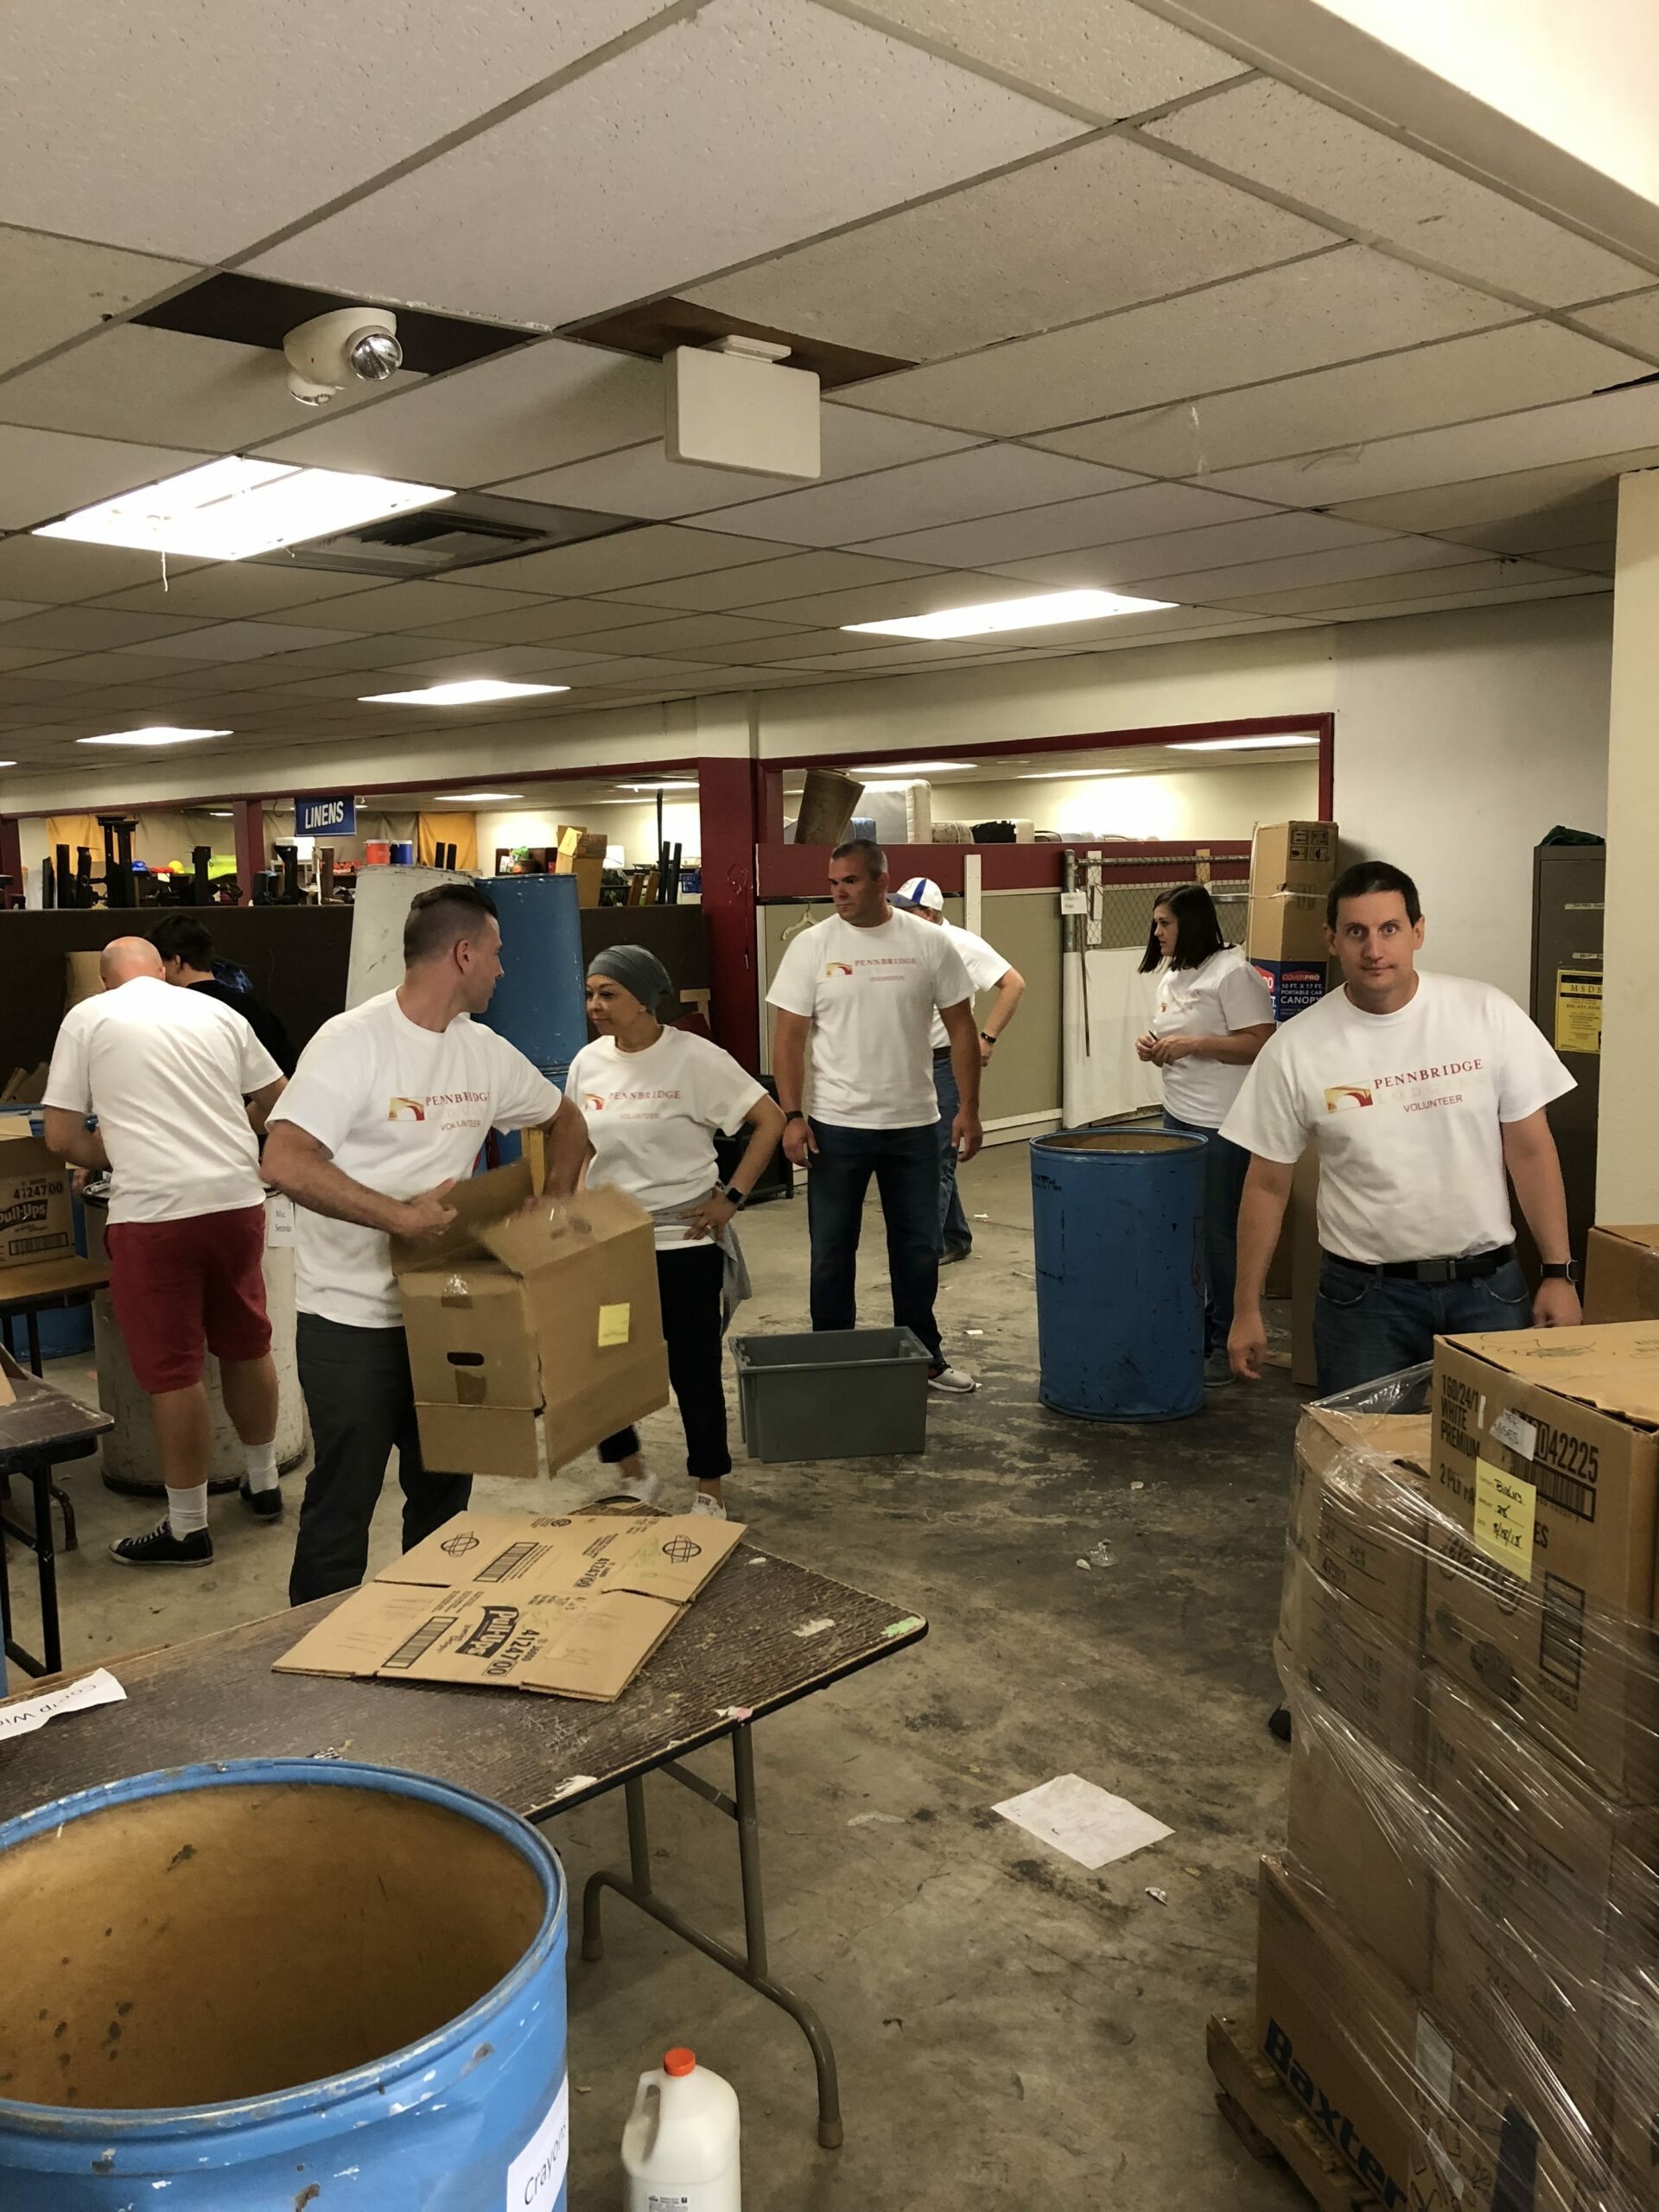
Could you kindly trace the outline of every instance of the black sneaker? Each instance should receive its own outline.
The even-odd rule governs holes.
[[[138,1566],[202,1567],[213,1563],[214,1549],[210,1531],[202,1529],[181,1537],[175,1535],[165,1517],[154,1530],[144,1535],[120,1540],[110,1547],[111,1556],[120,1563]]]
[[[972,1255],[972,1245],[945,1246],[941,1252],[939,1262],[941,1266],[957,1263],[965,1261]]]
[[[257,1518],[267,1521],[281,1519],[283,1510],[283,1503],[279,1484],[261,1491],[253,1490],[249,1481],[244,1478],[239,1487],[239,1496],[244,1505]]]

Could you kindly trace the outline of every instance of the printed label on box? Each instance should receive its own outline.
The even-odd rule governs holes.
[[[1535,1424],[1526,1420],[1516,1408],[1507,1408],[1495,1417],[1489,1433],[1493,1439],[1509,1447],[1522,1458],[1531,1461],[1537,1456],[1537,1430]]]
[[[509,2167],[505,2197],[505,2212],[550,2212],[564,2181],[569,2154],[569,2077],[561,2083],[556,2099],[535,2134]]]
[[[1481,1552],[1526,1581],[1531,1581],[1536,1501],[1536,1487],[1481,1459],[1477,1465],[1473,1534],[1475,1544]]]
[[[626,1302],[602,1306],[599,1308],[597,1342],[601,1348],[626,1344],[630,1341],[631,1305]]]

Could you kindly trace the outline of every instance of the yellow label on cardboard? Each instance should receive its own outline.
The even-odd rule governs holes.
[[[1603,1001],[1603,978],[1599,970],[1560,969],[1557,971],[1554,1043],[1558,1052],[1599,1055]]]
[[[602,1306],[599,1308],[597,1342],[601,1348],[625,1344],[629,1341],[631,1330],[631,1305],[626,1302]]]
[[[1536,1486],[1481,1459],[1477,1464],[1473,1536],[1478,1549],[1524,1580],[1531,1581],[1536,1502]]]

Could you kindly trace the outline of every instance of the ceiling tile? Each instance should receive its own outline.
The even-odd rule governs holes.
[[[1618,554],[1617,538],[1611,537],[1598,542],[1554,550],[1549,555],[1551,565],[1571,570],[1581,570],[1611,576],[1616,571]]]
[[[579,671],[570,671],[564,678],[575,692],[619,685],[647,686],[699,674],[706,665],[699,662],[616,656],[590,662]]]
[[[1355,545],[1238,564],[1207,567],[1189,572],[1173,571],[1142,579],[1142,588],[1151,594],[1185,602],[1236,601],[1240,594],[1292,590],[1306,586],[1338,583],[1357,578],[1372,578],[1478,561],[1482,550],[1431,538],[1401,536]]]
[[[1594,540],[1612,541],[1617,532],[1618,499],[1616,488],[1610,493],[1598,489],[1557,505],[1542,507],[1536,511],[1448,529],[1443,537],[1496,552],[1530,554],[1583,544]]]
[[[144,445],[121,443],[0,423],[0,528],[21,531],[132,488],[159,480],[194,465],[198,455]]]
[[[618,629],[637,621],[646,624],[657,620],[661,611],[571,598],[529,606],[510,613],[482,614],[447,622],[435,629],[435,636],[474,645],[492,644],[517,645],[556,640],[569,635]]]
[[[660,422],[653,439],[636,446],[538,474],[510,480],[493,488],[505,496],[656,519],[666,519],[726,508],[791,488],[789,480],[671,461],[666,458]],[[861,410],[827,404],[821,407],[822,481],[825,483],[959,449],[975,442],[965,435]]]
[[[695,656],[700,646],[728,645],[760,638],[776,638],[783,630],[804,628],[804,624],[779,624],[762,618],[713,613],[692,614],[632,624],[625,629],[612,628],[603,619],[575,635],[601,653],[619,650],[632,655],[661,652]],[[604,609],[607,617],[624,612],[636,615],[644,610],[610,608]]]
[[[372,402],[346,416],[316,423],[271,439],[260,451],[271,458],[461,487],[475,486],[604,452],[663,432],[664,400],[659,363],[551,339],[414,385],[404,393]]]
[[[868,583],[760,605],[747,610],[784,622],[828,626],[893,619],[1026,595],[997,575],[969,572],[924,570],[911,580]]]
[[[798,661],[810,661],[845,650],[849,639],[838,628],[815,628],[762,638],[751,637],[740,643],[723,645],[696,645],[692,648],[705,660],[732,665],[772,665]]]
[[[306,609],[308,620],[321,632],[346,631],[364,635],[401,631],[435,631],[453,621],[488,613],[505,614],[541,605],[539,594],[499,587],[483,590],[455,585],[445,579],[417,579],[391,583]]]
[[[982,568],[1027,558],[1202,525],[1244,519],[1261,510],[1215,492],[1185,484],[1141,484],[1130,489],[935,530],[873,539],[869,550],[898,556]]]
[[[38,612],[6,624],[0,632],[0,641],[18,647],[34,645],[67,652],[130,648],[146,640],[169,641],[193,632],[190,621],[157,615],[82,607],[57,607]],[[172,644],[175,652],[183,649]]]
[[[252,660],[327,644],[339,636],[335,626],[300,626],[249,620],[232,620],[186,632],[183,636],[156,645],[138,647],[139,652],[164,651],[188,652],[209,662]],[[91,613],[92,609],[76,609],[77,613]],[[364,631],[380,626],[365,624]]]
[[[558,8],[501,8],[486,0],[362,0],[346,14],[327,0],[301,0],[276,10],[256,0],[226,0],[206,19],[180,10],[172,0],[130,0],[104,9],[86,35],[68,40],[52,0],[16,0],[7,12],[7,97],[0,99],[0,200],[14,221],[207,263],[225,257],[365,181],[658,13],[668,0],[562,0]]]
[[[1321,507],[1560,461],[1576,461],[1659,441],[1659,385],[1651,384],[1476,423],[1421,431],[1325,454],[1217,472],[1208,481],[1260,499]]]
[[[1349,246],[1062,330],[1011,342],[979,356],[898,372],[860,385],[859,404],[970,429],[1015,435],[1098,418],[1107,404],[1124,413],[1514,320],[1514,310],[1450,280],[1410,268],[1360,246]]]
[[[73,431],[99,437],[165,442],[181,448],[221,454],[292,427],[302,412],[287,391],[282,356],[268,349],[124,323],[103,331],[60,356],[0,383],[0,421]],[[368,397],[371,388],[359,385],[334,403],[348,410]],[[416,387],[423,379],[406,375],[397,381]]]
[[[1659,360],[1659,289],[1646,290],[1597,306],[1575,309],[1574,321],[1614,343],[1633,346],[1648,358]]]
[[[708,4],[523,111],[279,245],[251,265],[257,270],[336,290],[365,287],[463,313],[555,326],[683,286],[688,281],[1065,142],[1083,127],[1052,109],[803,0],[709,0]],[[527,231],[545,238],[543,251],[524,251]]]
[[[1282,84],[1259,78],[1146,126],[1149,137],[1191,151],[1230,173],[1332,216],[1359,233],[1542,304],[1558,306],[1601,296],[1643,283],[1646,272],[1459,173]]]
[[[1399,619],[1413,615],[1556,598],[1605,594],[1611,588],[1604,577],[1580,576],[1559,582],[1517,584],[1510,588],[1473,594],[1447,593],[1410,601],[1384,601],[1367,605],[1345,607],[1333,613],[1331,619],[1345,622],[1383,619]]]
[[[6,319],[0,331],[0,371],[4,371],[61,344],[161,294],[194,273],[189,265],[34,231],[0,227],[0,296],[6,301]]]
[[[1533,515],[1590,501],[1616,499],[1619,475],[1659,466],[1659,444],[1587,461],[1517,471],[1467,481],[1432,486],[1418,491],[1353,501],[1339,511],[1339,518],[1389,528],[1433,532]]]
[[[1562,572],[1541,565],[1512,559],[1491,559],[1461,564],[1447,575],[1416,572],[1337,582],[1277,592],[1217,594],[1228,606],[1268,613],[1321,613],[1349,607],[1422,600],[1454,593],[1465,598],[1521,586],[1562,580]]]
[[[1084,588],[1137,582],[1146,578],[1352,545],[1376,543],[1385,534],[1351,521],[1313,513],[1287,512],[1215,526],[1144,537],[1120,545],[1083,549],[1069,553],[996,564],[998,575],[1057,588]]]
[[[25,534],[0,540],[0,590],[51,603],[69,603],[162,580],[163,563],[157,554],[63,540],[42,538]],[[176,562],[170,559],[164,564],[170,582],[208,565],[194,561]]]
[[[1253,270],[1333,243],[1331,233],[1130,140],[1112,137],[817,243],[698,289],[693,296],[737,317],[919,360],[936,359]]]
[[[930,574],[928,566],[827,549],[658,583],[636,585],[603,596],[616,602],[689,611],[722,611],[735,607],[764,607],[767,602],[817,593],[883,584]]]
[[[987,445],[836,484],[790,493],[722,512],[721,520],[759,536],[826,545],[837,545],[1121,489],[1138,480],[1123,472],[1007,445]],[[893,550],[900,557],[911,557],[905,547]]]
[[[1236,76],[1244,64],[1124,0],[1048,0],[1040,7],[1010,8],[1001,0],[877,0],[864,10],[966,60],[994,67],[1028,86],[1114,121]]]
[[[0,643],[0,671],[11,672],[38,666],[63,657],[56,653],[39,649],[13,649]]]
[[[1535,321],[1440,341],[1402,353],[1287,378],[1205,398],[1187,408],[1166,408],[1046,435],[1036,442],[1046,448],[1159,475],[1199,476],[1254,461],[1369,441],[1410,430],[1492,416],[1590,393],[1640,372],[1640,363],[1550,322]]]
[[[448,581],[494,588],[497,579],[511,587],[560,594],[583,594],[729,567],[777,556],[778,548],[768,541],[703,530],[665,526],[617,534],[454,573]]]
[[[30,673],[62,688],[80,690],[104,684],[142,685],[164,674],[176,673],[186,677],[199,669],[200,663],[179,658],[161,661],[141,658],[134,652],[119,650],[112,642],[109,650],[98,650],[96,639],[88,639],[86,650],[46,664]]]
[[[289,681],[307,671],[370,670],[419,658],[442,658],[465,652],[465,645],[449,643],[427,636],[400,633],[391,636],[340,639],[337,644],[304,649],[283,655],[276,665],[283,680]],[[255,671],[251,669],[238,669],[237,681],[247,681]]]
[[[218,620],[245,618],[374,588],[383,579],[313,569],[291,561],[280,566],[251,561],[214,563],[181,574],[170,564],[167,583],[159,579],[111,593],[99,601],[100,605]]]

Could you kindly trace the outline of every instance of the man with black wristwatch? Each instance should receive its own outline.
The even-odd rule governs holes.
[[[1484,983],[1414,969],[1425,925],[1412,879],[1383,862],[1362,862],[1339,878],[1327,898],[1327,944],[1342,968],[1342,988],[1278,1028],[1254,1063],[1221,1133],[1253,1154],[1240,1211],[1235,1318],[1228,1349],[1236,1376],[1258,1380],[1267,1344],[1260,1301],[1297,1161],[1311,1137],[1319,1157],[1319,1230],[1322,1255],[1315,1326],[1319,1395],[1325,1397],[1431,1358],[1435,1336],[1513,1328],[1576,1325],[1581,1319],[1560,1163],[1545,1109],[1574,1083],[1539,1030],[1509,996]],[[1537,1292],[1530,1293],[1515,1255],[1509,1185],[1512,1185],[1544,1264]]]

